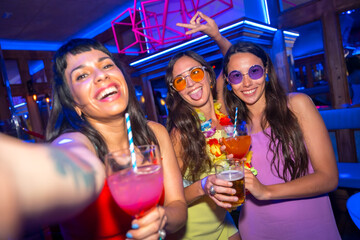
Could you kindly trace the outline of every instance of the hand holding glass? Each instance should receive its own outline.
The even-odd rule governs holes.
[[[107,180],[112,196],[121,208],[130,215],[136,218],[140,218],[149,210],[157,206],[163,191],[163,174],[160,154],[157,146],[153,145],[135,146],[136,168],[132,167],[131,149],[123,149],[106,154],[105,160]]]
[[[233,196],[239,197],[237,202],[227,202],[231,204],[232,204],[232,208],[235,208],[243,204],[245,200],[244,174],[244,161],[238,159],[232,158],[234,159],[229,159],[221,160],[215,165],[216,177],[227,181],[232,182],[233,186],[232,186],[236,191],[236,192]]]

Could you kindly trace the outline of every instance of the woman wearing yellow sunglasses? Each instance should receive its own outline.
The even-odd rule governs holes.
[[[216,75],[211,66],[197,53],[189,51],[176,54],[170,61],[166,73],[166,81],[168,88],[168,96],[166,100],[169,111],[167,127],[171,137],[179,164],[181,168],[185,190],[185,196],[188,206],[188,220],[186,226],[170,239],[214,239],[235,240],[241,238],[231,217],[226,208],[231,208],[231,204],[226,202],[237,202],[237,197],[227,195],[233,194],[235,190],[231,188],[232,183],[216,178],[213,167],[216,161],[226,157],[220,150],[219,139],[225,135],[227,130],[232,129],[232,124],[228,116],[220,111],[221,105],[214,101]],[[190,29],[189,34],[201,31],[214,39],[224,54],[231,44],[226,39],[222,37],[215,22],[204,14],[199,12],[191,19],[190,24],[177,24]],[[206,20],[207,24],[199,24],[202,19]]]

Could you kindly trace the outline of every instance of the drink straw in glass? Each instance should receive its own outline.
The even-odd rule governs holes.
[[[131,155],[132,165],[133,170],[136,170],[137,168],[136,162],[136,158],[134,146],[132,131],[131,127],[130,118],[128,113],[125,113],[126,122],[128,137],[130,148]]]
[[[233,133],[233,137],[235,137],[236,133],[236,129],[237,119],[238,111],[238,107],[236,107],[235,113],[234,128]]]

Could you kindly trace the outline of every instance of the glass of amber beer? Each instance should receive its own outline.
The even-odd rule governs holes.
[[[245,200],[245,196],[244,175],[244,161],[240,159],[232,158],[234,159],[226,159],[218,161],[215,166],[216,176],[217,178],[232,182],[233,183],[233,187],[236,191],[236,192],[233,196],[239,197],[237,202],[230,202],[231,205],[232,203],[232,209],[237,207],[243,204]]]

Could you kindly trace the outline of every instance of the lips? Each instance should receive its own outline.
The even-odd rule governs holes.
[[[251,90],[245,91],[243,91],[244,96],[245,95],[249,95],[253,94],[256,90],[256,88]]]
[[[117,86],[114,84],[112,84],[106,87],[107,88],[102,88],[97,91],[95,95],[95,97],[96,99],[101,101],[106,100],[110,100],[110,98],[111,98],[119,93]]]

